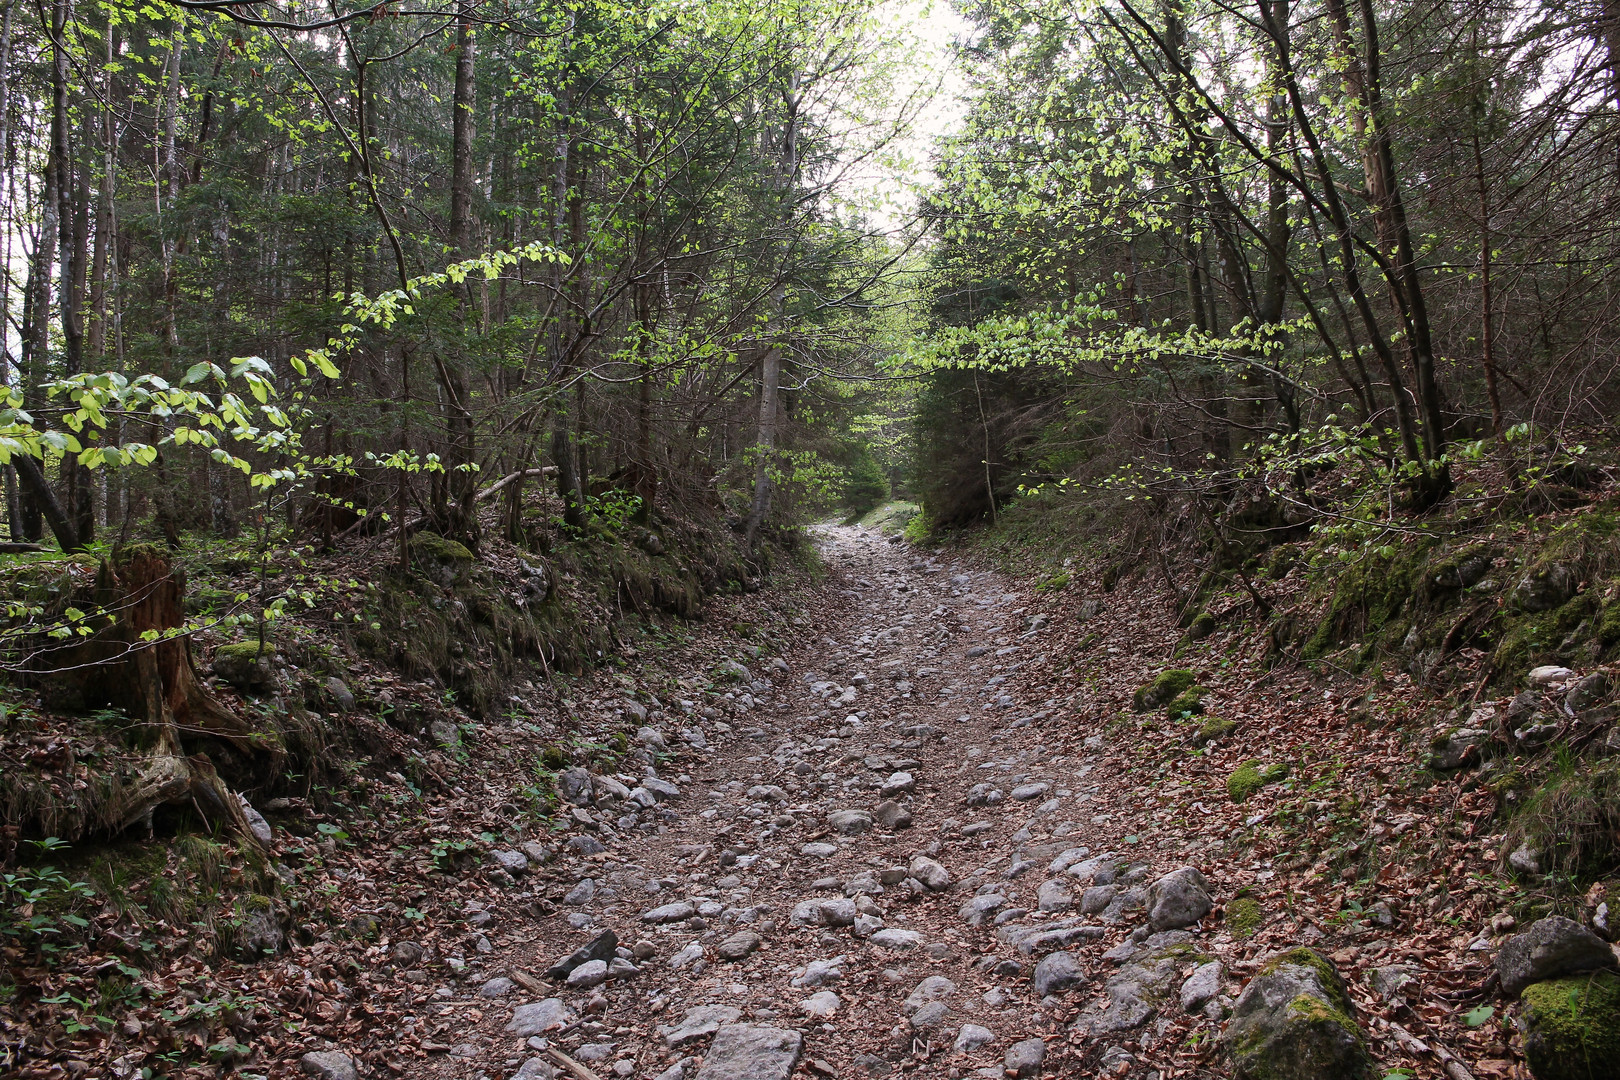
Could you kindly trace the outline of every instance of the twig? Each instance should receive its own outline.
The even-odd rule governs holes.
[[[548,988],[538,980],[518,968],[512,968],[509,974],[513,981],[533,992],[542,994],[547,992]]]
[[[1431,1046],[1418,1039],[1399,1024],[1391,1022],[1390,1027],[1399,1043],[1410,1052],[1424,1054],[1431,1054],[1439,1059],[1445,1071],[1452,1080],[1475,1080],[1474,1076],[1465,1065],[1443,1046],[1436,1042]]]
[[[546,1051],[557,1063],[578,1080],[600,1080],[599,1076],[560,1050],[554,1047],[548,1047]],[[1473,1080],[1470,1076],[1467,1080]]]

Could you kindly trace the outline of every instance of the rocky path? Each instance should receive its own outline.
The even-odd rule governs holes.
[[[469,955],[461,984],[439,988],[405,1027],[424,1026],[451,1047],[418,1066],[446,1077],[633,1077],[711,1080],[881,1076],[906,1070],[939,1077],[1068,1075],[1128,1069],[1135,1048],[1208,1025],[1200,1010],[1219,1015],[1221,969],[1199,950],[1199,921],[1212,907],[1199,873],[1118,855],[1117,823],[1095,804],[1110,779],[1096,734],[1060,754],[1047,734],[1059,701],[1020,693],[1020,673],[1041,659],[1045,617],[1007,578],[924,555],[861,530],[832,528],[819,535],[831,573],[819,618],[789,655],[741,675],[753,709],[729,724],[711,716],[654,713],[639,738],[667,755],[643,775],[566,774],[561,785],[576,832],[550,864],[567,888],[558,905],[524,889],[522,853],[504,855],[517,880],[503,905],[470,904],[472,923],[492,930]]]

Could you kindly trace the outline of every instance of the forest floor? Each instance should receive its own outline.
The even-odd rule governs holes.
[[[1327,955],[1342,973],[1385,1070],[1440,1076],[1440,1064],[1391,1028],[1449,1047],[1480,1076],[1527,1076],[1507,1028],[1463,1012],[1480,999],[1495,935],[1510,929],[1483,794],[1423,781],[1401,724],[1363,726],[1345,719],[1359,686],[1261,667],[1264,647],[1233,628],[1186,658],[1236,731],[1198,753],[1182,731],[1131,710],[1133,693],[1167,667],[1182,633],[1146,586],[1081,605],[1078,585],[1043,593],[945,552],[929,555],[865,529],[824,527],[816,533],[829,573],[818,582],[721,601],[686,649],[695,666],[728,654],[727,625],[772,606],[797,612],[783,670],[750,659],[753,706],[728,720],[655,709],[649,723],[669,746],[646,771],[657,800],[598,778],[584,805],[558,813],[557,857],[509,875],[482,865],[422,887],[414,901],[436,915],[412,927],[386,902],[387,868],[357,859],[324,884],[382,920],[383,934],[363,946],[328,939],[268,963],[301,988],[311,1024],[282,1041],[271,1074],[288,1075],[307,1051],[352,1054],[365,1074],[456,1077],[613,1076],[737,1080],[789,1075],[1221,1075],[1220,1011],[1266,958],[1301,944]],[[1145,887],[1183,865],[1200,870],[1216,906],[1199,922],[1146,940]],[[1252,760],[1289,764],[1291,775],[1234,804],[1229,775]],[[546,969],[594,940],[604,961],[554,983]],[[1386,716],[1421,707],[1396,680],[1378,701]],[[575,688],[579,698],[626,692],[622,674]],[[305,1058],[305,1070],[344,1076],[341,1059]],[[489,799],[511,802],[495,769],[485,786]]]

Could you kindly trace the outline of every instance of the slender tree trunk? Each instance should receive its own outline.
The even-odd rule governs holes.
[[[754,548],[758,533],[770,510],[773,491],[772,469],[774,465],[779,421],[779,395],[782,367],[781,337],[785,330],[785,310],[787,290],[787,250],[792,221],[792,197],[798,177],[798,137],[800,97],[798,74],[791,74],[783,95],[785,111],[777,180],[781,210],[778,226],[782,230],[781,247],[776,263],[776,280],[768,303],[771,314],[766,330],[767,340],[761,360],[761,377],[753,500],[745,529],[746,543],[750,550]]]

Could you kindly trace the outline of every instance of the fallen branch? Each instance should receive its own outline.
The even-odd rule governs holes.
[[[560,1050],[549,1046],[545,1052],[552,1057],[554,1061],[578,1080],[602,1080],[596,1074]]]
[[[1431,1046],[1414,1036],[1399,1024],[1391,1022],[1390,1028],[1399,1043],[1410,1052],[1417,1054],[1432,1055],[1439,1059],[1445,1071],[1452,1080],[1475,1080],[1474,1076],[1465,1065],[1443,1046],[1436,1042]]]

